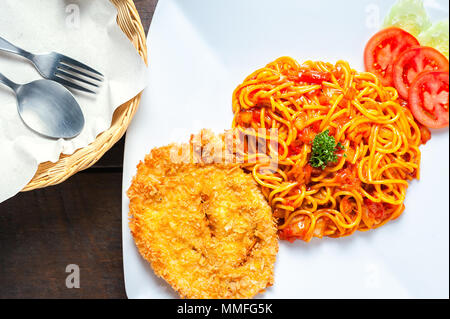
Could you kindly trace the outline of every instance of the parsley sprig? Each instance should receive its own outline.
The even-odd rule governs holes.
[[[312,149],[312,154],[310,159],[310,163],[312,167],[324,169],[330,163],[337,163],[338,159],[336,152],[345,149],[341,143],[336,143],[335,138],[329,135],[329,130],[327,129],[321,133],[317,134],[314,139]]]

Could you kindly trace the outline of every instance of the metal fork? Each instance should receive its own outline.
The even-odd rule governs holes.
[[[39,72],[44,78],[58,82],[62,85],[88,93],[96,93],[89,86],[96,88],[98,88],[104,77],[101,73],[88,66],[69,57],[58,53],[53,52],[46,54],[33,54],[17,47],[1,37],[0,38],[0,50],[16,54],[30,60]],[[88,87],[81,86],[80,84],[86,84]]]

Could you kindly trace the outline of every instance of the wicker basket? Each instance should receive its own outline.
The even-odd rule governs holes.
[[[97,136],[96,140],[86,147],[78,150],[70,156],[65,155],[61,155],[57,163],[45,162],[40,165],[34,177],[31,181],[22,191],[28,191],[61,183],[76,173],[80,171],[88,168],[94,164],[123,136],[137,109],[140,102],[141,96],[140,94],[133,99],[117,108],[113,116],[111,127],[106,131]],[[147,64],[147,57],[146,36],[138,13],[134,4],[133,0],[110,0],[118,9],[117,23],[132,42]]]

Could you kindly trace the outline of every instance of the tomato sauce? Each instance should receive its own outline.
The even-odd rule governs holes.
[[[335,177],[335,181],[340,184],[343,189],[355,190],[359,189],[361,185],[361,181],[358,176],[356,169],[356,167],[352,165],[350,165],[350,166],[337,172]]]

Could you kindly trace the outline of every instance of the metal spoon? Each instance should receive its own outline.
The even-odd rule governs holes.
[[[83,128],[85,123],[84,117],[80,107],[71,92],[62,85],[56,82],[49,80],[38,80],[24,85],[20,85],[13,82],[0,73],[0,82],[11,88],[15,92],[18,103],[18,111],[24,123],[35,132],[50,138],[63,138],[68,139],[79,135]]]

